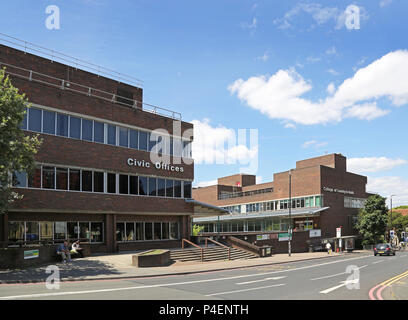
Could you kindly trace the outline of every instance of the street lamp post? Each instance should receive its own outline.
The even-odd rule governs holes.
[[[291,246],[292,228],[291,211],[292,202],[291,197],[291,170],[289,170],[289,202],[288,206],[289,212],[289,222],[288,233],[289,237],[288,246],[288,255],[291,256]]]
[[[390,208],[391,206],[390,215],[390,230],[392,230],[393,223],[392,218],[392,197],[396,195],[391,195],[390,198]],[[390,235],[388,236],[391,238]],[[392,239],[390,239],[391,240],[392,242]]]

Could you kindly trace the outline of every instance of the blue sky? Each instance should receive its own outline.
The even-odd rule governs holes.
[[[39,1],[15,0],[2,4],[2,11],[10,13],[0,20],[1,32],[137,77],[144,81],[144,101],[183,113],[183,120],[195,122],[197,144],[194,148],[196,185],[208,184],[220,176],[238,173],[243,166],[238,160],[247,159],[258,162],[255,172],[263,183],[271,181],[273,173],[293,168],[298,160],[334,152],[341,153],[351,159],[349,166],[351,171],[369,176],[368,189],[386,196],[394,193],[393,204],[408,204],[408,158],[406,122],[408,115],[408,81],[408,65],[406,36],[408,29],[406,17],[408,2],[403,0],[328,1],[277,1],[233,0],[201,1],[103,0]],[[217,164],[203,160],[203,151],[199,143],[202,138],[222,141],[237,134],[238,129],[258,129],[258,153],[252,151],[248,142],[235,148],[231,160],[237,164]],[[46,9],[50,4],[60,7],[60,30],[50,30],[45,27]],[[358,6],[360,22],[360,29],[347,29],[344,12],[349,5]]]

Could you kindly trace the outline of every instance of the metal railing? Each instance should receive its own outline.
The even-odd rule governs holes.
[[[234,246],[240,249],[254,253],[260,256],[260,252],[261,248],[257,246],[246,241],[240,239],[233,236],[227,236],[227,237],[226,241],[234,247]]]
[[[231,260],[231,247],[229,247],[214,240],[210,238],[205,238],[205,246],[206,248],[208,244],[208,240],[212,242],[217,245],[227,249],[228,251],[228,260]]]
[[[95,73],[99,76],[100,75],[106,76],[120,82],[124,82],[135,85],[138,87],[142,87],[143,81],[132,76],[124,74],[118,72],[95,64],[70,56],[51,49],[46,48],[32,43],[27,41],[16,38],[0,32],[0,41],[8,44],[14,46],[14,48],[23,49],[25,53],[34,53],[49,57],[51,61],[61,62],[65,64],[68,64],[76,68],[80,67],[91,71]]]
[[[133,108],[174,119],[181,120],[181,113],[135,100],[131,99],[112,93],[76,83],[37,72],[9,64],[0,61],[0,67],[6,67],[6,73],[10,75],[50,86],[63,90],[71,91],[77,93],[101,99],[105,101],[118,104],[124,106]],[[127,103],[121,101],[129,101]]]
[[[182,249],[183,251],[185,246],[184,243],[185,243],[189,244],[199,249],[200,249],[201,258],[201,262],[203,262],[204,258],[204,252],[203,248],[186,239],[183,238],[182,241]]]

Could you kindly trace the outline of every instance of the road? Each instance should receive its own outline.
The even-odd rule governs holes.
[[[253,299],[260,300],[320,300],[341,299],[364,300],[369,299],[369,290],[382,282],[408,270],[408,252],[397,252],[397,256],[376,256],[365,254],[355,254],[330,258],[259,267],[244,268],[235,270],[201,273],[197,274],[115,280],[103,280],[68,282],[61,282],[58,290],[47,289],[44,283],[30,284],[8,284],[0,285],[0,300],[28,299],[43,300],[89,299],[94,300],[112,299],[155,300],[249,300]]]

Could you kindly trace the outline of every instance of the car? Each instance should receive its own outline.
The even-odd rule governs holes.
[[[379,255],[394,255],[395,257],[395,251],[393,247],[389,244],[385,243],[381,244],[377,244],[374,248],[374,256]]]

